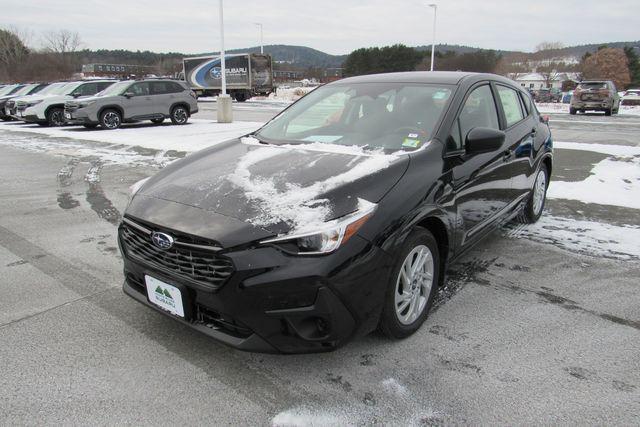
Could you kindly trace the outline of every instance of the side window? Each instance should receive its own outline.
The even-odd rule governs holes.
[[[523,107],[523,111],[526,117],[532,113],[530,101],[529,97],[524,93],[521,92],[519,95],[520,95],[520,99]]]
[[[128,90],[126,91],[131,92],[136,96],[142,96],[149,95],[150,93],[149,86],[149,82],[141,82],[133,84]]]
[[[169,88],[169,92],[172,93],[179,93],[185,90],[180,84],[173,82],[167,82],[167,84]]]
[[[170,93],[170,91],[166,82],[150,82],[151,88],[151,94],[154,95],[158,95]]]
[[[113,82],[100,82],[96,85],[98,85],[98,92],[102,91],[113,84]]]
[[[82,96],[86,96],[93,95],[98,92],[97,87],[97,83],[86,83],[74,90],[74,93],[79,93],[81,97]]]
[[[516,91],[508,87],[497,85],[498,96],[504,111],[506,122],[506,126],[509,127],[524,119],[521,103],[518,95]]]
[[[473,90],[466,100],[457,121],[454,125],[448,146],[452,150],[462,149],[467,135],[472,128],[481,127],[499,129],[499,125],[498,116],[493,96],[489,85],[483,85]]]

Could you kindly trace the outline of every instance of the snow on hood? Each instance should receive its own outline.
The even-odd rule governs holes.
[[[247,220],[254,225],[262,227],[284,221],[295,232],[317,228],[331,218],[332,211],[330,200],[320,196],[348,183],[352,182],[386,168],[399,156],[386,154],[381,151],[367,152],[361,147],[319,143],[300,145],[289,145],[265,146],[253,138],[241,138],[244,144],[260,144],[261,148],[250,151],[241,158],[232,174],[228,176],[228,180],[243,190],[247,198],[259,205],[260,215]],[[257,177],[252,175],[250,168],[254,165],[291,151],[295,150],[344,154],[354,156],[353,162],[363,158],[346,171],[304,187],[289,182],[284,188],[276,184],[274,178]]]
[[[409,163],[409,156],[367,151],[361,147],[348,147],[326,144],[282,145],[267,145],[252,141],[242,143],[236,139],[200,151],[170,165],[150,179],[139,191],[140,198],[152,198],[194,207],[236,219],[254,228],[264,230],[277,235],[308,229],[357,210],[362,200],[377,204],[403,175]]]

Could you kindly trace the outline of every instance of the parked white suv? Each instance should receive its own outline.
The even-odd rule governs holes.
[[[88,97],[96,94],[116,82],[115,80],[92,80],[90,81],[84,81],[70,82],[63,86],[53,94],[46,94],[42,96],[36,96],[28,100],[20,100],[17,104],[17,118],[28,123],[36,123],[43,126],[60,126],[65,124],[64,113],[64,105],[65,101],[76,98]]]

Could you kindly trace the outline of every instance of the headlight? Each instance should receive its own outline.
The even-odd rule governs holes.
[[[94,101],[91,101],[87,102],[83,102],[78,104],[78,108],[84,108],[89,106],[96,102]]]
[[[301,255],[312,255],[327,254],[333,252],[350,239],[371,217],[378,205],[359,198],[359,206],[358,210],[342,217],[325,223],[323,228],[269,239],[259,242],[265,244],[267,243],[280,244],[284,250],[291,250]]]
[[[27,102],[27,107],[31,107],[36,105],[42,102],[42,100],[35,100],[37,101],[32,101],[28,103]]]

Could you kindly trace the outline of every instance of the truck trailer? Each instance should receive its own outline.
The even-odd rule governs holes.
[[[272,59],[270,55],[253,53],[225,55],[226,81],[227,93],[238,102],[243,102],[253,96],[270,94],[273,90],[273,74]],[[198,96],[217,96],[221,91],[221,56],[212,56],[192,57],[183,59],[183,72],[185,81]]]

